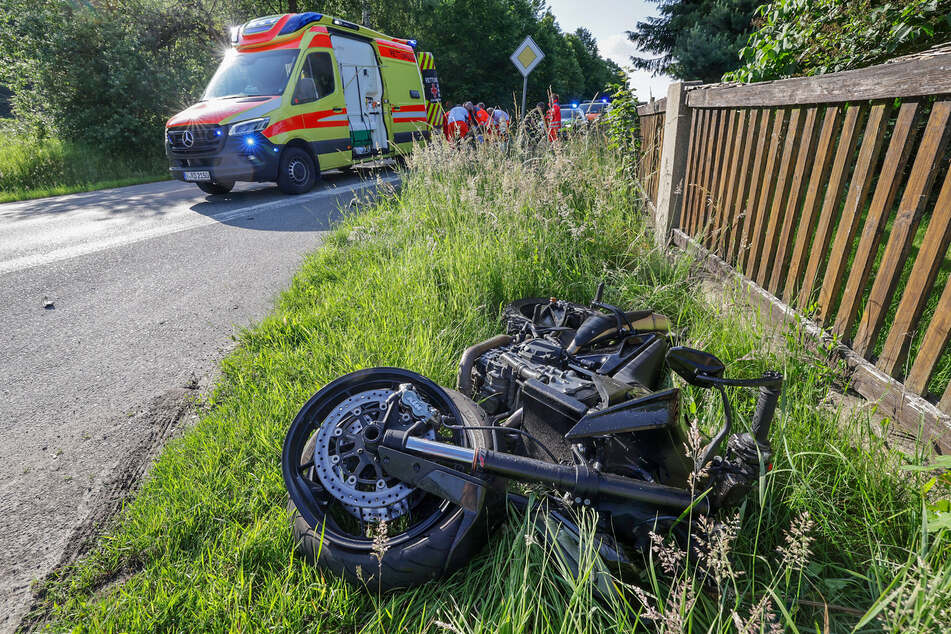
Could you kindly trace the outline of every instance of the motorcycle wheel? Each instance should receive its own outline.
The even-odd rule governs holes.
[[[540,305],[547,305],[551,302],[549,298],[529,297],[510,303],[503,308],[502,317],[506,325],[507,334],[514,334],[520,331],[525,324],[532,321],[536,307]]]
[[[456,569],[466,562],[486,542],[492,519],[497,515],[489,507],[498,504],[498,496],[488,495],[490,501],[466,533],[456,536],[465,516],[460,506],[416,489],[406,499],[410,509],[406,514],[387,522],[364,521],[356,518],[344,502],[322,485],[314,464],[318,430],[335,408],[352,397],[378,390],[396,390],[402,383],[411,383],[415,391],[444,414],[451,415],[459,426],[487,426],[485,414],[475,403],[458,392],[444,389],[418,374],[394,368],[375,368],[346,375],[325,386],[301,409],[285,439],[282,466],[290,495],[288,505],[296,551],[308,562],[342,577],[351,584],[382,592],[418,585]],[[434,436],[438,440],[473,448],[491,447],[489,433],[482,430],[451,431],[443,428]]]

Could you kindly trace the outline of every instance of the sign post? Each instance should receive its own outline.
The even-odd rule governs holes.
[[[523,42],[519,45],[510,57],[512,62],[523,76],[523,91],[521,103],[521,108],[522,116],[525,116],[527,84],[527,80],[528,76],[537,65],[544,59],[545,55],[531,37],[527,36]]]

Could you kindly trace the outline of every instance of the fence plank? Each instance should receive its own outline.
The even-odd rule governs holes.
[[[698,152],[696,138],[698,131],[698,118],[700,114],[700,110],[693,110],[691,113],[690,131],[688,137],[688,151],[687,166],[683,184],[681,213],[676,228],[685,229],[689,222],[688,218],[693,187],[691,185],[695,178],[695,163]]]
[[[699,201],[702,195],[702,182],[704,165],[706,141],[706,136],[708,131],[706,122],[709,116],[710,111],[706,110],[695,110],[698,120],[696,161],[695,170],[695,176],[691,182],[691,195],[689,203],[689,213],[688,222],[686,226],[685,233],[693,235],[697,220]]]
[[[750,249],[748,261],[751,265],[747,274],[750,279],[756,279],[763,259],[760,255],[768,222],[767,214],[775,189],[776,180],[774,177],[785,127],[787,110],[776,110],[770,137],[770,143],[767,153],[767,159],[758,204],[753,239]]]
[[[738,187],[737,183],[740,179],[741,159],[745,148],[747,111],[743,110],[736,110],[736,123],[733,132],[733,141],[728,174],[725,184],[722,202],[722,224],[717,243],[717,251],[722,257],[726,257],[728,243],[733,232],[733,226],[735,222],[735,215],[734,201]]]
[[[938,303],[933,317],[929,324],[917,355],[905,384],[908,389],[918,394],[925,394],[927,390],[927,385],[951,333],[951,283],[947,283]]]
[[[951,93],[951,52],[937,52],[928,57],[921,54],[897,60],[892,63],[860,69],[827,74],[813,77],[788,79],[750,84],[713,86],[696,89],[688,93],[688,106],[706,108],[741,107],[752,104],[760,106],[785,106],[915,97]]]
[[[747,112],[746,135],[744,146],[744,154],[740,166],[735,200],[734,229],[731,233],[726,256],[729,262],[736,264],[739,246],[746,227],[749,225],[749,215],[747,211],[746,204],[750,188],[754,147],[758,139],[757,135],[759,128],[759,111],[750,108]]]
[[[737,267],[741,270],[745,270],[747,259],[749,253],[754,232],[754,226],[757,219],[756,209],[759,198],[760,186],[763,181],[763,172],[766,162],[765,157],[770,138],[772,109],[762,109],[759,113],[758,125],[756,135],[757,139],[753,166],[749,181],[749,193],[744,210],[746,217],[737,259]]]
[[[905,263],[924,208],[927,203],[940,161],[947,146],[947,126],[951,112],[951,101],[939,101],[934,103],[926,128],[920,141],[914,163],[892,225],[888,241],[875,277],[855,339],[853,349],[862,356],[868,356],[876,341],[890,305],[892,297]],[[896,316],[896,323],[909,317],[910,313]],[[926,289],[917,288],[918,293],[926,293]],[[903,325],[910,330],[911,323]]]
[[[793,299],[800,276],[807,265],[807,254],[811,245],[810,240],[814,235],[818,218],[819,202],[827,181],[832,163],[834,142],[837,134],[842,108],[835,106],[829,106],[825,113],[815,153],[815,161],[809,178],[794,249],[790,261],[783,297],[788,303],[793,304]]]
[[[711,214],[714,207],[713,203],[717,170],[717,157],[722,143],[722,131],[725,125],[726,117],[725,111],[715,111],[711,124],[711,135],[708,150],[708,161],[704,186],[704,196],[701,211],[701,221],[698,227],[698,239],[704,240],[711,227]]]
[[[786,204],[794,161],[801,134],[803,121],[801,108],[794,108],[791,113],[784,144],[784,148],[777,177],[777,182],[765,240],[761,257],[762,261],[756,280],[762,287],[766,287],[772,272],[772,265],[777,243],[781,230],[782,212]]]
[[[710,225],[709,230],[706,235],[705,244],[711,248],[719,234],[721,227],[721,221],[720,217],[722,212],[721,196],[726,175],[726,166],[729,161],[730,148],[733,138],[732,131],[735,118],[735,110],[724,110],[722,113],[718,147],[714,165],[714,184],[711,192]]]
[[[897,311],[895,322],[886,340],[878,366],[894,377],[906,355],[911,341],[911,329],[921,316],[928,298],[927,289],[931,288],[945,257],[951,237],[951,169],[946,176],[920,249]],[[947,339],[948,321],[951,317],[951,283],[947,283],[943,293],[905,383],[908,389],[923,395]],[[941,335],[942,324],[944,329]]]
[[[817,129],[815,125],[818,115],[818,107],[807,108],[799,145],[796,149],[797,154],[794,164],[794,168],[783,219],[782,230],[777,245],[776,255],[769,283],[769,290],[778,295],[786,273],[792,244],[793,228],[798,218],[799,207],[802,199],[805,176],[811,163],[814,159],[813,148],[816,138]]]
[[[900,184],[903,172],[912,148],[911,140],[920,108],[918,102],[906,102],[901,106],[866,219],[833,328],[844,339],[848,339],[866,284],[876,257],[882,234]]]
[[[695,219],[691,235],[697,236],[702,232],[705,223],[706,201],[708,197],[709,177],[711,171],[712,153],[717,129],[716,120],[718,115],[718,111],[704,110],[704,116],[703,155],[701,178],[697,191],[698,195],[695,204]]]
[[[853,105],[849,107],[844,120],[824,202],[815,232],[811,254],[808,260],[798,301],[799,306],[804,308],[808,306],[812,296],[817,275],[829,245],[829,241],[848,173],[848,168],[857,140],[856,132],[859,122],[867,108]]]
[[[864,136],[852,177],[847,197],[830,254],[819,297],[819,313],[821,322],[827,325],[833,316],[834,305],[845,279],[845,268],[866,200],[870,193],[875,168],[883,145],[884,135],[891,112],[891,107],[885,103],[872,106],[864,132]]]

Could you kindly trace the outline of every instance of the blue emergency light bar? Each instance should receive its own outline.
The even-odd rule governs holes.
[[[289,18],[278,35],[283,35],[294,32],[313,22],[319,21],[323,17],[322,14],[314,12],[306,12],[304,13],[296,14]]]
[[[411,48],[416,49],[417,45],[417,41],[415,39],[411,39],[406,41],[406,42]]]
[[[243,34],[247,35],[259,33],[267,31],[274,26],[274,24],[283,16],[277,15],[276,15],[259,18],[251,21],[244,25],[242,32]]]

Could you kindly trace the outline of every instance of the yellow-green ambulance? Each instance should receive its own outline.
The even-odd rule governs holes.
[[[309,191],[320,177],[320,172],[408,152],[416,140],[426,140],[441,121],[439,88],[431,53],[415,53],[416,41],[394,38],[334,17],[311,12],[260,17],[232,30],[231,47],[206,89],[201,101],[167,120],[165,142],[172,176],[193,183],[209,194],[227,194],[237,181],[276,182],[282,191],[293,194]]]

